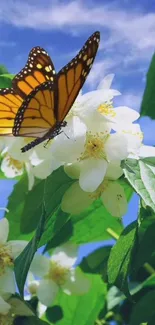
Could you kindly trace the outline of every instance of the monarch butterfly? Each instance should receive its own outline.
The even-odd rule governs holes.
[[[100,32],[96,32],[91,35],[77,55],[65,66],[56,74],[53,63],[45,50],[39,47],[36,47],[32,49],[29,55],[27,63],[20,73],[16,75],[12,82],[12,88],[0,89],[0,135],[10,135],[37,138],[22,148],[21,151],[24,152],[28,150],[47,139],[51,139],[62,132],[61,128],[66,125],[65,118],[75,100],[89,73],[96,55],[98,49],[100,38]]]

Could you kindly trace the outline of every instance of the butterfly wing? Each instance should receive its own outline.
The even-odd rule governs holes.
[[[58,99],[57,98],[56,114],[57,120],[61,122],[65,117],[70,109],[83,85],[89,73],[95,58],[98,49],[100,38],[100,33],[95,31],[89,38],[86,42],[83,47],[80,51],[65,67],[61,69],[57,75],[57,87],[58,91],[57,95]]]
[[[16,75],[12,81],[12,86],[16,93],[19,94],[24,100],[29,93],[38,86],[46,81],[53,81],[55,77],[55,69],[52,61],[49,55],[48,54],[43,48],[39,47],[35,47],[30,51],[27,62],[24,68]]]
[[[51,80],[40,85],[33,90],[27,97],[19,109],[14,121],[13,134],[14,136],[33,137],[38,138],[42,137],[56,124],[56,120],[54,110],[54,100],[55,84]]]
[[[60,71],[56,76],[53,82],[52,81],[46,82],[40,85],[26,97],[16,116],[13,131],[13,136],[22,136],[38,138],[21,150],[24,151],[28,150],[34,146],[48,138],[51,138],[60,133],[60,126],[75,100],[88,75],[96,55],[99,44],[100,36],[99,32],[95,32],[87,41],[76,57],[63,68]]]
[[[17,112],[23,101],[21,97],[17,94],[15,92],[13,88],[7,88],[3,89],[0,89],[0,136],[7,135],[12,135],[12,129],[14,125],[14,120]]]
[[[6,88],[0,90],[0,135],[12,135],[12,128],[14,125],[14,120],[19,108],[22,104],[23,100],[27,98],[27,95],[35,89],[39,85],[43,83],[48,80],[52,81],[55,77],[55,71],[53,63],[48,54],[43,48],[39,47],[35,47],[30,51],[27,62],[24,68],[16,75],[12,81],[12,88]]]

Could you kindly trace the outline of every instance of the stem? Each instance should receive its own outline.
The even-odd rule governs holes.
[[[111,228],[107,228],[106,230],[114,239],[118,240],[119,239],[119,235],[112,229]]]
[[[144,266],[145,270],[150,274],[153,275],[151,274],[155,274],[155,270],[149,263],[145,263]]]

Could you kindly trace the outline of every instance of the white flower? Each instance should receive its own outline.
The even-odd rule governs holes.
[[[109,127],[102,128],[103,124],[94,124],[93,132],[87,131],[85,125],[80,122],[80,127],[78,123],[75,124],[73,129],[70,128],[67,134],[69,134],[69,139],[63,133],[58,136],[53,143],[51,147],[51,152],[54,157],[58,160],[58,162],[63,164],[79,162],[80,168],[79,184],[84,191],[92,192],[96,190],[103,180],[105,176],[107,169],[109,163],[116,160],[120,161],[128,157],[128,145],[126,137],[122,134],[110,134]]]
[[[116,181],[123,173],[119,163],[115,162],[110,164],[109,165],[104,181],[100,185],[93,193],[83,191],[80,187],[78,182],[73,183],[70,187],[65,193],[62,199],[61,205],[62,211],[73,214],[77,214],[81,213],[84,209],[88,208],[90,204],[94,201],[99,198],[101,199],[104,205],[111,215],[117,217],[122,217],[127,211],[127,206],[128,206],[126,198],[123,187]],[[71,175],[74,176],[73,166],[71,169]],[[66,173],[70,175],[69,166]],[[74,173],[77,173],[76,168]]]
[[[11,294],[15,293],[15,283],[13,270],[14,260],[21,252],[25,247],[28,243],[25,241],[17,241],[19,240],[11,241],[7,241],[9,230],[9,224],[7,219],[5,218],[4,218],[0,220],[0,293],[1,299],[3,299],[3,295],[7,293],[11,293]],[[9,307],[5,304],[3,305],[6,305],[6,312]],[[2,306],[1,303],[0,306]],[[1,309],[0,312],[1,314]]]
[[[96,122],[100,120],[101,122],[102,117],[100,113],[96,109],[102,104],[103,104],[107,107],[108,103],[112,100],[114,96],[120,95],[121,94],[117,90],[111,89],[110,88],[114,76],[115,75],[111,74],[105,77],[100,83],[97,89],[97,90],[86,93],[82,95],[81,91],[68,114],[67,113],[66,121],[71,123],[72,119],[73,121],[76,116],[80,119],[85,123],[87,127],[92,128],[92,125],[90,125],[90,121],[96,120]],[[103,121],[105,122],[105,120],[103,117]]]
[[[1,169],[4,173],[7,178],[13,178],[19,176],[23,174],[26,169],[29,181],[29,190],[31,190],[34,184],[35,177],[42,179],[46,178],[51,173],[52,169],[52,165],[51,158],[49,161],[49,150],[46,148],[44,148],[44,144],[41,144],[24,153],[21,152],[21,148],[32,140],[25,138],[20,137],[16,138],[5,138],[5,147],[2,153],[2,157],[3,157],[1,165]],[[44,153],[44,159],[42,158]]]
[[[55,249],[51,258],[41,255],[35,255],[35,256],[30,269],[35,275],[42,278],[39,283],[39,285],[36,289],[36,293],[40,302],[46,306],[50,306],[53,302],[60,289],[64,291],[67,295],[74,294],[78,294],[80,295],[86,293],[89,289],[90,283],[85,275],[77,267],[76,269],[73,267],[77,258],[77,247],[76,247],[68,243],[62,246]]]

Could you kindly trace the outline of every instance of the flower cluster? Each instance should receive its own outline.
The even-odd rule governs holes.
[[[60,290],[69,295],[73,294],[80,295],[84,294],[89,291],[91,284],[86,275],[77,267],[75,265],[78,255],[78,247],[69,243],[67,243],[62,246],[56,248],[53,252],[52,256],[47,256],[36,254],[30,268],[30,272],[28,275],[27,284],[27,288],[29,292],[29,298],[34,295],[36,295],[41,303],[40,305],[42,310],[45,311],[45,306],[50,306],[53,302]],[[16,305],[15,300],[11,297],[16,291],[16,287],[13,268],[14,268],[14,259],[20,254],[27,244],[27,242],[18,240],[11,241],[7,241],[9,230],[9,225],[8,220],[5,218],[0,220],[0,324],[13,324],[13,314],[24,315],[32,315],[32,310],[23,309],[18,300],[17,304],[19,308],[15,310]]]
[[[11,318],[10,309],[11,311],[11,305],[8,301],[9,297],[16,292],[16,288],[13,269],[14,263],[15,258],[20,254],[27,244],[27,242],[18,240],[10,241],[7,242],[7,240],[9,232],[9,225],[8,220],[5,218],[0,220],[0,316],[1,318],[5,318],[5,314],[8,318]]]
[[[58,167],[63,166],[67,174],[71,177],[77,180],[65,194],[62,201],[62,208],[65,212],[74,213],[79,213],[96,199],[100,197],[106,208],[113,216],[118,217],[124,215],[127,209],[127,203],[125,193],[118,180],[123,173],[121,166],[121,161],[131,156],[138,158],[142,147],[142,142],[143,136],[139,124],[134,122],[139,118],[139,113],[128,107],[113,107],[113,98],[121,94],[118,91],[110,88],[114,75],[109,75],[100,82],[97,90],[89,92],[83,95],[80,93],[78,97],[66,118],[67,124],[62,133],[49,143],[41,144],[25,153],[20,153],[20,148],[24,146],[26,140],[22,138],[5,139],[2,151],[2,160],[1,169],[7,177],[14,177],[22,174],[26,168],[29,178],[29,189],[32,189],[35,177],[43,179],[50,175]]]
[[[74,244],[67,243],[55,249],[50,257],[44,255],[36,254],[30,268],[31,273],[28,277],[28,289],[31,295],[36,295],[41,303],[46,306],[50,306],[53,302],[60,291],[62,291],[68,295],[82,295],[88,292],[90,288],[91,284],[89,280],[85,274],[77,267],[75,265],[78,255],[78,248]],[[35,280],[34,276],[40,280]]]

